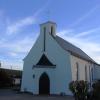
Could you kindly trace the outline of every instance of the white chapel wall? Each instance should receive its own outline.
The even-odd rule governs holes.
[[[85,65],[87,68],[87,81],[90,82],[91,78],[90,74],[91,76],[91,73],[92,75],[91,70],[93,66],[90,62],[87,61],[72,55],[71,56],[71,62],[72,76],[72,80],[76,80],[76,63],[78,63],[79,69],[79,80],[86,80]],[[89,67],[90,67],[90,68],[89,69]]]
[[[49,33],[46,33],[46,50],[45,54],[53,64],[56,64],[56,68],[55,69],[53,68],[54,69],[48,68],[33,68],[33,65],[37,65],[36,64],[39,60],[43,53],[43,33],[41,33],[33,48],[32,48],[27,56],[24,60],[24,69],[23,74],[22,85],[21,90],[24,91],[24,88],[27,88],[27,91],[29,91],[33,93],[34,94],[39,94],[39,79],[42,73],[46,72],[48,75],[50,79],[50,93],[53,94],[60,94],[62,92],[68,94],[66,95],[71,94],[71,93],[68,86],[70,81],[72,80],[71,67],[70,56],[69,52],[68,52],[64,50],[60,46]],[[35,76],[35,78],[33,78],[33,73]]]

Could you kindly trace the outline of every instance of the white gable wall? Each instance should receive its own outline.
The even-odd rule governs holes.
[[[24,91],[25,88],[26,90],[32,92],[34,94],[39,94],[39,79],[42,73],[46,72],[48,74],[50,81],[50,94],[60,94],[62,92],[66,93],[67,95],[70,94],[71,94],[69,90],[69,82],[72,81],[71,70],[70,54],[61,48],[59,45],[53,38],[50,34],[46,33],[46,50],[45,54],[52,63],[56,65],[56,66],[55,70],[54,68],[36,68],[32,69],[33,65],[37,65],[36,64],[39,60],[43,53],[43,34],[41,33],[37,41],[34,46],[30,51],[26,58],[24,60],[24,68],[22,82],[21,91]],[[33,78],[33,75],[35,75],[35,78]]]
[[[47,39],[47,49],[45,49],[49,52],[48,53],[51,57],[48,58],[52,58],[50,59],[54,60],[55,63],[53,63],[57,65],[54,74],[55,72],[55,77],[53,81],[55,80],[55,85],[52,89],[54,92],[55,95],[57,93],[58,94],[62,92],[65,92],[66,94],[70,94],[69,87],[68,88],[69,84],[69,83],[72,79],[71,72],[70,56],[69,52],[67,52],[61,48],[57,42],[53,39],[51,35],[48,34]],[[55,89],[54,91],[54,87],[56,87]]]
[[[36,42],[32,48],[31,49],[27,56],[26,56],[24,60],[23,69],[22,80],[21,91],[25,91],[24,90],[32,92],[33,90],[33,85],[34,85],[33,81],[32,77],[33,79],[33,72],[32,68],[34,64],[34,63],[38,61],[42,54],[43,49],[42,51],[42,45],[41,44],[43,41],[42,37],[43,39],[43,37],[39,35],[39,36]],[[35,56],[36,55],[38,56]]]

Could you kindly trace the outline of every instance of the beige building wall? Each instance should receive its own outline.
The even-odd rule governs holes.
[[[91,73],[92,75],[91,70],[93,66],[90,62],[87,61],[72,55],[71,56],[71,64],[72,76],[72,80],[75,80],[73,81],[77,80],[76,69],[76,64],[77,62],[79,67],[78,68],[78,76],[79,78],[77,79],[82,80],[84,80],[90,82],[91,80]],[[86,66],[87,75],[86,76],[85,67]],[[86,79],[86,77],[87,77],[87,78]]]

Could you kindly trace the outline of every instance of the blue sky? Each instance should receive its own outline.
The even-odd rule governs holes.
[[[24,57],[25,57],[37,38],[39,34],[39,24],[40,24],[49,20],[57,23],[57,35],[58,35],[65,39],[69,41],[80,48],[84,51],[97,62],[100,64],[100,0],[0,0],[0,60],[2,63],[2,67],[9,68],[17,69],[22,69],[23,61],[22,61]]]

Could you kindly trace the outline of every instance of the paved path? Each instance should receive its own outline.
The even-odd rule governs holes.
[[[75,100],[71,97],[67,96],[34,96],[30,94],[24,94],[26,93],[20,94],[19,94],[13,91],[9,90],[0,90],[0,100]]]

